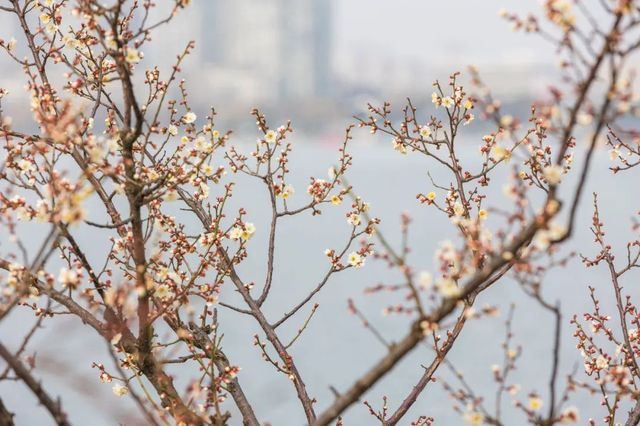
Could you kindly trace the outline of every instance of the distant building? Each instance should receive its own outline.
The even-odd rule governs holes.
[[[332,83],[331,48],[331,1],[326,0],[205,0],[198,5],[201,9],[201,29],[199,50],[203,65],[209,73],[210,82],[219,94],[247,99],[271,101],[328,97],[331,93]]]

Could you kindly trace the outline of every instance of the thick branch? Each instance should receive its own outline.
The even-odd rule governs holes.
[[[510,262],[501,255],[497,255],[462,288],[459,298],[451,298],[444,300],[440,306],[424,319],[414,322],[408,335],[398,344],[392,347],[389,353],[364,375],[332,404],[326,411],[321,414],[313,425],[318,426],[327,426],[352,404],[354,403],[391,369],[422,340],[423,336],[420,324],[423,320],[436,325],[453,312],[460,301],[469,296],[477,294],[477,290],[481,288],[487,288],[484,284],[493,279],[494,274]],[[548,199],[545,205],[544,213],[533,220],[504,251],[510,253],[514,256],[520,249],[528,244],[535,235],[537,230],[545,226],[552,216],[547,213],[547,206],[552,199]]]
[[[636,401],[636,405],[633,408],[629,413],[629,416],[625,424],[625,426],[637,426],[640,422],[640,401]]]
[[[13,414],[7,410],[1,398],[0,399],[0,425],[5,426],[12,426],[14,425],[13,418]]]
[[[135,338],[129,329],[124,324],[104,324],[91,313],[75,302],[72,298],[53,289],[42,283],[29,273],[25,271],[25,278],[40,291],[65,307],[73,314],[79,317],[84,323],[89,325],[108,341],[117,333],[122,333],[120,344],[126,352],[134,354],[139,352]],[[160,397],[164,407],[168,407],[172,415],[178,422],[182,421],[189,425],[197,426],[203,424],[202,420],[192,411],[187,407],[173,384],[173,378],[164,372],[153,355],[149,353],[144,363],[138,366],[152,384]],[[0,258],[0,269],[9,270],[10,262]]]
[[[59,402],[52,399],[39,382],[35,379],[31,373],[5,346],[0,343],[0,355],[25,385],[29,388],[51,415],[58,426],[70,426],[66,414],[62,409]]]

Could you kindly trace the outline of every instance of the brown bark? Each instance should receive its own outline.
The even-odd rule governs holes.
[[[12,426],[14,425],[13,418],[13,414],[7,410],[7,409],[3,403],[2,399],[0,397],[0,426]]]
[[[8,350],[5,346],[0,343],[0,355],[19,378],[32,392],[37,397],[40,404],[44,406],[53,418],[56,424],[60,426],[70,426],[66,413],[62,409],[59,400],[55,401],[46,391],[40,383],[33,376],[27,367]],[[0,408],[0,416],[2,410]]]

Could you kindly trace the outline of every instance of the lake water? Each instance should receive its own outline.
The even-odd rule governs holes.
[[[383,307],[399,302],[398,295],[363,296],[362,289],[380,282],[393,283],[400,278],[380,263],[369,261],[363,269],[337,274],[316,299],[321,308],[291,352],[312,396],[318,398],[318,412],[332,402],[331,386],[343,391],[385,353],[382,345],[347,312],[347,299],[351,297],[390,342],[405,335],[409,318],[382,315]],[[372,205],[372,214],[383,219],[381,228],[392,242],[398,242],[399,215],[406,210],[414,219],[409,239],[413,250],[409,262],[418,270],[433,270],[433,253],[439,241],[457,236],[448,221],[414,199],[417,193],[432,190],[427,171],[441,182],[448,183],[445,169],[418,155],[399,156],[389,144],[359,142],[353,147],[354,165],[348,178],[359,194]],[[104,351],[104,343],[71,317],[48,321],[30,348],[38,354],[39,373],[51,394],[65,393],[64,404],[74,424],[111,425],[119,423],[144,424],[134,418],[130,400],[113,397],[110,385],[99,383],[97,371],[90,368],[93,361],[110,362]],[[341,246],[348,232],[343,206],[325,209],[320,217],[296,217],[283,220],[277,240],[277,259],[273,291],[264,308],[271,320],[279,317],[315,286],[327,267],[324,248]],[[224,348],[232,363],[242,366],[239,379],[260,420],[275,425],[303,425],[304,416],[290,382],[264,362],[252,343],[253,335],[260,332],[251,319],[221,308],[220,319],[224,333]],[[512,378],[523,387],[516,399],[525,400],[528,392],[536,390],[546,401],[551,349],[552,318],[527,297],[514,282],[506,278],[480,296],[475,306],[498,305],[505,314],[509,305],[515,302],[514,343],[523,345],[523,355]],[[591,219],[591,192],[598,191],[609,240],[623,250],[628,238],[632,215],[640,208],[637,172],[613,178],[607,168],[610,162],[605,151],[598,153],[578,216],[576,237],[564,248],[591,254],[595,251],[588,229]],[[487,396],[487,407],[493,407],[494,385],[490,366],[503,360],[500,345],[504,337],[504,315],[468,324],[451,353],[451,358],[477,392]],[[606,308],[613,298],[605,269],[587,270],[575,259],[568,268],[549,275],[544,294],[551,300],[560,299],[565,316],[561,367],[564,375],[580,361],[568,322],[570,315],[590,310],[587,285],[596,286]],[[239,271],[246,281],[263,281],[268,217],[266,192],[260,185],[241,178],[234,203],[245,206],[258,230],[250,245],[251,253]],[[337,160],[336,143],[307,143],[301,138],[292,155],[291,167],[296,194],[292,197],[291,205],[308,200],[305,192],[309,176],[325,177],[327,169]],[[431,362],[431,350],[424,345],[416,350],[364,397],[378,408],[387,394],[391,410],[396,407],[422,374],[420,365]],[[51,424],[48,416],[19,382],[0,382],[0,394],[20,425]],[[422,414],[433,416],[440,425],[465,424],[461,417],[451,410],[451,402],[438,383],[431,383],[401,424],[407,424]],[[32,321],[31,314],[16,312],[0,326],[0,338],[12,347]],[[598,419],[604,415],[597,399],[578,392],[569,403],[581,409],[581,425],[588,416]],[[345,425],[377,424],[362,404],[356,404],[347,412]],[[92,257],[98,258],[95,232],[77,235]],[[505,398],[505,424],[524,424],[524,419]],[[476,157],[479,140],[462,142],[464,164]],[[282,329],[285,336],[293,336],[309,311],[305,310]],[[495,203],[507,203],[501,192],[501,184],[498,178],[490,192]],[[239,299],[229,286],[221,298],[241,307]],[[637,282],[626,279],[626,290],[637,299]],[[241,424],[237,416],[230,424]]]

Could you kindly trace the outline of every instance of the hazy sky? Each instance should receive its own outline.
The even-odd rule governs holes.
[[[383,58],[401,59],[419,62],[451,65],[460,62],[463,66],[470,63],[482,65],[488,62],[513,63],[555,63],[552,50],[535,35],[513,34],[509,23],[498,17],[497,13],[501,8],[516,12],[541,11],[540,0],[333,0],[333,35],[334,61],[340,61],[349,56],[359,55],[366,56],[378,55]],[[158,41],[182,46],[185,40],[196,38],[201,48],[213,48],[208,41],[202,40],[197,29],[201,20],[198,9],[194,8],[180,14],[168,33],[153,35]],[[1,13],[0,20],[0,37],[9,37],[14,32],[13,17]]]
[[[541,0],[325,0],[333,3],[332,36],[332,67],[337,76],[337,80],[351,84],[355,82],[374,88],[385,82],[387,91],[400,87],[403,94],[413,92],[414,87],[424,87],[437,78],[442,79],[454,71],[465,71],[468,65],[478,65],[486,82],[496,90],[508,83],[522,85],[525,78],[527,87],[533,88],[538,80],[544,80],[533,65],[557,64],[558,60],[552,47],[537,36],[511,32],[509,23],[498,16],[498,10],[503,9],[524,14],[528,12],[541,13]],[[185,72],[195,73],[201,70],[197,58],[199,54],[217,47],[226,40],[211,39],[209,23],[215,20],[201,16],[201,8],[193,7],[181,12],[171,25],[153,34],[154,42],[144,50],[154,62],[165,67],[186,44],[188,40],[196,40],[195,58],[185,64]],[[7,38],[16,33],[15,20],[7,14],[0,14],[0,38]],[[504,79],[515,68],[523,69],[536,75],[535,82],[517,72],[512,79]],[[3,73],[5,83],[19,72],[19,68],[12,66]],[[255,28],[242,36],[246,37],[265,37],[264,32]],[[253,4],[266,0],[223,0]],[[225,85],[224,81],[212,78],[207,84]],[[279,25],[278,21],[267,20],[267,25]],[[261,101],[250,98],[247,102],[253,105]],[[210,0],[195,0],[203,4]],[[240,27],[248,22],[237,22]],[[514,91],[511,86],[504,91]],[[163,15],[167,9],[161,7]],[[16,83],[23,84],[19,78]]]
[[[503,8],[509,11],[524,13],[541,11],[540,0],[332,0],[333,10],[332,37],[335,60],[339,61],[347,56],[360,55],[378,55],[385,58],[413,60],[428,63],[440,63],[448,65],[452,62],[461,62],[465,65],[472,62],[480,64],[494,61],[515,63],[554,62],[552,50],[547,49],[548,45],[535,36],[512,32],[509,23],[498,16],[498,11]],[[179,15],[169,34],[155,34],[157,40],[165,37],[186,39],[193,38],[201,42],[200,48],[215,48],[200,38],[193,24],[198,24],[201,20],[198,9],[194,8]],[[254,0],[227,0],[231,1],[249,2]],[[279,25],[276,21],[268,25]],[[209,0],[197,0],[204,3]]]
[[[383,56],[393,56],[399,58],[417,58],[422,61],[440,63],[460,62],[464,65],[471,63],[483,64],[490,61],[509,62],[540,62],[547,63],[554,62],[552,51],[545,53],[546,45],[536,35],[512,34],[509,23],[498,17],[497,13],[501,8],[516,12],[538,12],[542,9],[539,0],[337,0],[333,2],[335,15],[334,32],[336,53],[339,58],[353,53],[353,48],[370,52],[380,51]]]

